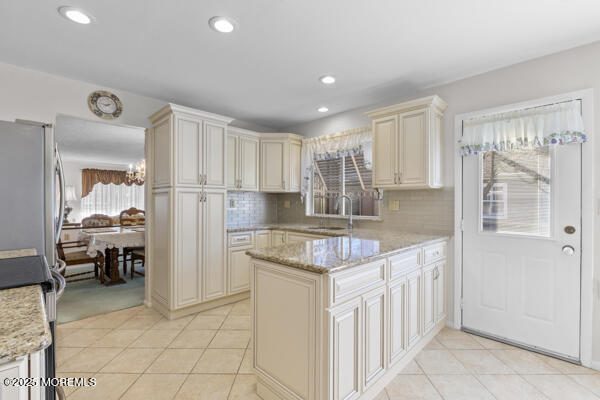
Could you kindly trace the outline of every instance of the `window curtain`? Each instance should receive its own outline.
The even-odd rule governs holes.
[[[362,152],[365,162],[365,166],[368,170],[372,168],[372,135],[370,126],[359,128],[303,140],[302,145],[302,186],[301,190],[303,197],[309,192],[311,179],[314,166],[314,161],[336,158],[352,155],[357,155]]]
[[[470,119],[463,122],[463,137],[460,143],[460,156],[474,155],[482,152],[493,151],[507,151],[553,145],[560,145],[586,142],[587,138],[584,129],[579,99],[566,102]]]
[[[97,183],[93,187],[89,194],[81,199],[81,217],[82,219],[93,214],[103,214],[111,216],[119,215],[121,211],[134,207],[140,209],[144,210],[144,186],[132,185],[119,184],[121,185]]]
[[[134,185],[143,186],[144,182],[138,183],[127,178],[126,171],[112,170],[88,169],[82,169],[82,198],[86,197],[92,190],[97,183],[101,183],[105,185],[113,184],[116,185],[121,185],[123,184],[129,186]]]

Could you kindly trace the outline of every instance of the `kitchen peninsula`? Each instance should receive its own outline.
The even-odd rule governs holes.
[[[251,294],[254,370],[257,375],[257,392],[264,399],[372,399],[445,325],[445,277],[446,237],[436,235],[358,230],[337,230],[337,237],[328,237],[261,249],[248,250],[246,254],[251,257]]]

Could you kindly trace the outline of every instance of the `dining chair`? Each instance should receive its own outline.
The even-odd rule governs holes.
[[[67,280],[67,282],[73,282],[90,279],[97,279],[100,275],[100,281],[104,283],[104,256],[101,251],[97,251],[96,256],[92,257],[87,254],[87,246],[85,242],[79,241],[62,242],[60,239],[57,245],[57,255],[59,259],[65,261],[66,267],[62,274],[67,279],[89,274],[91,272],[82,272],[69,275],[66,275],[66,271],[70,265],[71,266],[94,263],[94,277],[87,277]],[[79,250],[65,252],[65,249],[69,250],[73,249],[77,249]]]
[[[119,218],[121,227],[122,226],[145,225],[145,211],[132,207],[128,209],[121,212]],[[131,257],[131,253],[135,250],[144,250],[144,247],[127,247],[123,249],[123,274],[126,275],[127,271],[127,259]],[[133,260],[132,262],[132,279],[133,277]]]
[[[85,228],[100,227],[105,227],[112,226],[112,220],[109,216],[102,214],[94,214],[90,216],[85,218],[81,222],[81,226]]]
[[[135,278],[134,277],[134,273],[136,273],[142,276],[145,276],[145,274],[134,270],[135,262],[137,260],[139,260],[143,263],[141,264],[142,268],[145,268],[145,248],[137,248],[131,252],[131,279]]]

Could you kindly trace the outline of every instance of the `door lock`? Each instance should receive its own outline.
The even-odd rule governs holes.
[[[574,247],[569,245],[566,245],[562,247],[562,252],[567,255],[571,256],[573,255],[575,251]]]
[[[572,226],[566,226],[564,229],[565,233],[570,234],[571,234],[575,233],[576,229]]]

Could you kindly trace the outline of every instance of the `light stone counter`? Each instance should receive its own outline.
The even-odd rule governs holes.
[[[34,285],[10,289],[0,290],[0,363],[10,362],[19,357],[48,347],[51,343],[51,334],[45,310],[42,289],[40,285]]]
[[[18,357],[46,348],[51,344],[51,334],[45,310],[42,288],[38,285],[34,285],[10,289],[0,290],[0,364],[12,361]],[[37,251],[33,249],[0,251],[0,258],[12,258],[36,255]]]
[[[332,227],[320,227],[315,230],[316,226],[309,225],[287,224],[267,224],[263,225],[256,225],[241,227],[228,228],[226,232],[231,233],[264,230],[280,230],[300,233],[321,235],[326,236],[337,236],[346,235],[349,233],[345,228],[341,229],[329,229]]]
[[[249,250],[245,253],[254,258],[318,273],[330,273],[378,259],[403,250],[436,242],[447,240],[447,236],[441,235],[421,234],[406,232],[392,232],[355,229],[350,236],[346,230],[328,231],[311,229],[304,232],[323,235],[328,234],[337,237],[325,238],[299,243],[288,244],[264,249]],[[283,229],[279,227],[275,229]]]

